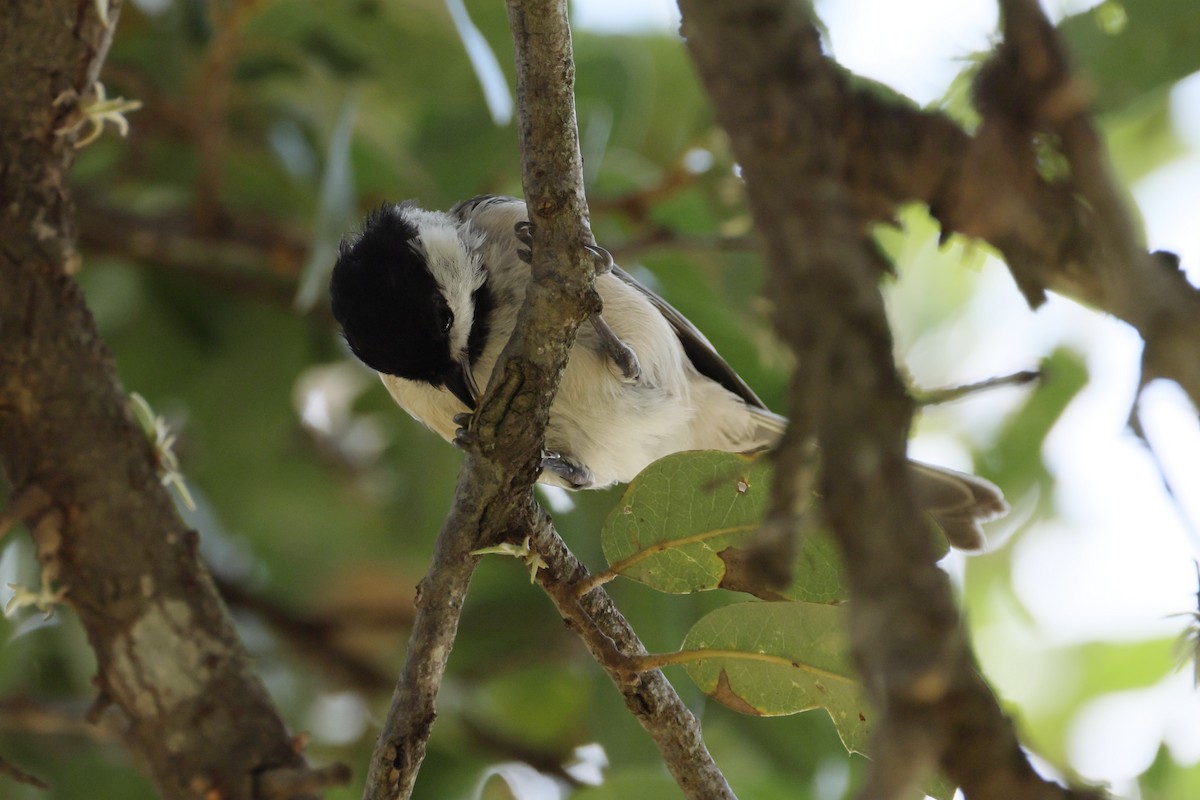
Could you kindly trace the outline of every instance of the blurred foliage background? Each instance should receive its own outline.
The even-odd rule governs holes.
[[[395,409],[375,377],[349,358],[331,323],[323,290],[337,239],[380,201],[413,198],[434,209],[481,192],[520,194],[519,157],[511,111],[512,63],[504,4],[493,0],[224,0],[129,0],[102,76],[110,95],[142,100],[126,140],[109,133],[81,152],[75,170],[83,285],[126,388],[144,395],[180,436],[176,449],[198,510],[186,511],[263,676],[293,731],[306,732],[312,759],[346,761],[361,778],[403,656],[414,591],[451,498],[460,454]],[[990,293],[1008,293],[985,246],[957,241],[942,250],[924,210],[912,208],[878,236],[899,267],[889,295],[899,354],[921,388],[966,382],[1046,362],[1048,378],[1035,389],[1008,389],[925,412],[917,429],[933,449],[1001,484],[1016,508],[986,556],[950,559],[984,657],[1029,742],[1052,768],[1071,775],[1070,727],[1091,701],[1117,691],[1153,687],[1174,673],[1173,632],[1075,642],[1039,651],[1039,676],[1056,675],[1054,702],[1004,690],[1032,621],[1013,585],[1013,552],[1060,512],[1042,444],[1088,379],[1088,360],[1065,335],[1043,337],[1012,366],[978,341],[1007,334],[989,327]],[[663,33],[613,35],[579,29],[575,39],[579,120],[595,233],[620,261],[695,321],[770,406],[782,411],[789,360],[769,331],[741,183],[679,40]],[[561,779],[578,746],[599,743],[609,763],[605,787],[577,791],[580,798],[678,797],[652,746],[607,681],[514,560],[487,558],[473,583],[416,796],[434,798],[509,796],[497,774],[530,786],[517,762]],[[153,791],[108,729],[79,724],[94,694],[92,654],[69,610],[47,619],[24,612],[0,622],[0,754],[52,784],[51,798],[149,798]],[[1200,21],[1192,2],[1139,0],[1078,13],[1061,24],[1098,89],[1098,104],[1120,176],[1132,183],[1186,150],[1172,129],[1170,87],[1199,67]],[[833,799],[847,796],[863,766],[847,756],[825,714],[749,719],[708,703],[677,668],[669,675],[703,721],[708,744],[740,797]],[[697,616],[732,599],[717,593],[672,598],[620,581],[611,590],[651,650],[674,649]],[[604,567],[596,531],[618,493],[541,494],[571,546],[594,570]],[[1150,798],[1200,797],[1199,757],[1169,752],[1158,737],[1152,766],[1130,790]],[[33,585],[37,570],[27,538],[11,536],[0,558],[0,580]],[[939,105],[969,125],[966,84],[977,62],[967,59]],[[48,796],[0,777],[0,795],[18,800]],[[358,797],[358,784],[327,796]]]

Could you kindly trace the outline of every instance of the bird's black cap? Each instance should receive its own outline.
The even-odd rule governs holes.
[[[368,215],[362,230],[343,239],[330,282],[331,309],[353,353],[367,365],[381,373],[443,386],[447,375],[458,367],[450,351],[448,333],[454,316],[431,274],[418,242],[418,228],[402,214],[408,204],[385,204]]]

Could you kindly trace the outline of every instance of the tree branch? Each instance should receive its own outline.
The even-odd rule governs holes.
[[[382,692],[392,685],[390,674],[339,641],[338,635],[360,621],[353,615],[339,617],[335,615],[305,615],[257,594],[234,581],[224,579],[217,574],[214,581],[224,601],[235,609],[243,609],[257,615],[280,636],[292,645],[300,654],[320,667],[327,676],[346,687],[366,692]],[[381,620],[388,630],[403,630],[409,623],[408,614],[398,613]]]
[[[42,790],[50,790],[51,786],[39,778],[22,770],[14,765],[0,758],[0,775],[4,775],[18,783],[29,785]]]
[[[574,66],[565,0],[509,0],[508,9],[515,47],[520,135],[526,201],[538,234],[532,262],[532,279],[514,334],[502,354],[464,441],[466,454],[456,491],[455,503],[438,536],[433,562],[418,590],[417,614],[406,660],[371,765],[364,797],[370,800],[410,796],[434,718],[436,693],[454,640],[464,596],[477,559],[471,551],[503,541],[522,541],[526,532],[537,531],[538,545],[551,564],[548,582],[567,592],[582,568],[567,552],[530,492],[541,470],[542,444],[550,407],[579,325],[600,307],[593,287],[594,263],[582,246],[591,241],[574,110]],[[697,724],[659,672],[642,679],[642,687],[630,687],[617,675],[628,705],[652,734],[688,797],[732,797],[701,741]],[[604,637],[617,638],[630,653],[642,648],[629,628],[599,592],[588,602],[596,622],[580,620],[577,626],[590,648]]]
[[[436,694],[454,641],[466,590],[478,559],[471,551],[531,528],[536,506],[530,490],[540,471],[541,450],[549,408],[579,325],[596,307],[591,263],[582,246],[589,238],[574,113],[573,64],[563,0],[537,0],[526,5],[515,0],[508,5],[518,67],[518,103],[527,203],[539,234],[532,267],[533,275],[514,335],[503,351],[466,437],[467,451],[459,478],[454,505],[440,531],[429,571],[418,587],[416,618],[405,663],[370,766],[364,798],[379,800],[410,797],[434,719]]]
[[[845,156],[836,169],[862,219],[891,221],[896,205],[914,201],[926,203],[947,234],[957,232],[987,241],[1002,253],[1015,281],[1031,306],[1037,308],[1050,290],[1106,312],[1134,326],[1145,340],[1144,367],[1148,376],[1175,379],[1200,406],[1200,292],[1188,284],[1182,272],[1145,251],[1112,178],[1103,147],[1089,118],[1087,85],[1072,73],[1064,46],[1035,1],[1002,0],[1004,41],[980,72],[973,92],[983,120],[972,136],[944,115],[889,103],[869,93],[850,89],[843,81],[835,90],[843,115],[839,124]],[[1039,173],[1036,133],[1057,135],[1070,168],[1070,178],[1051,181]]]
[[[200,229],[193,213],[149,216],[114,209],[85,198],[80,199],[78,218],[80,246],[88,255],[115,256],[192,277],[227,293],[256,298],[293,311],[297,279],[308,253],[309,245],[301,236],[278,225],[241,219],[223,221],[217,230]],[[319,306],[311,313],[328,317],[328,309]]]
[[[0,466],[19,497],[36,487],[51,498],[49,506],[26,520],[36,532],[44,580],[57,583],[83,623],[97,658],[100,686],[130,720],[129,739],[165,798],[194,798],[213,791],[229,799],[255,797],[257,775],[276,768],[305,766],[246,655],[196,553],[195,534],[184,528],[159,480],[151,446],[130,415],[122,389],[79,290],[67,275],[79,259],[73,248],[74,219],[66,174],[74,158],[75,130],[110,42],[112,27],[100,21],[95,3],[60,1],[21,5],[0,17],[0,196],[5,198],[0,224]],[[110,10],[114,24],[118,2]]]
[[[687,798],[698,800],[718,800],[735,797],[724,777],[713,761],[703,741],[699,723],[683,703],[660,670],[654,669],[632,677],[627,658],[646,655],[647,651],[627,621],[602,588],[594,588],[581,597],[579,588],[586,585],[587,570],[572,554],[543,513],[535,536],[536,551],[548,563],[548,569],[539,572],[539,582],[568,624],[581,639],[621,692],[627,707],[655,741],[667,767]]]
[[[881,145],[898,135],[911,148],[930,158],[932,145],[894,123],[886,132],[862,132],[846,80],[821,53],[819,36],[803,3],[780,0],[752,0],[732,5],[715,0],[682,0],[684,35],[744,173],[752,211],[766,246],[778,329],[796,353],[799,367],[790,398],[790,415],[801,431],[813,430],[823,453],[819,487],[828,521],[842,549],[852,594],[851,633],[853,650],[868,691],[881,715],[872,737],[873,766],[861,797],[881,800],[906,796],[927,768],[938,763],[971,799],[1082,797],[1037,777],[989,689],[977,675],[945,574],[938,570],[928,530],[908,487],[905,449],[913,408],[892,360],[892,343],[877,282],[888,268],[867,238],[867,222],[892,210],[880,190],[894,175],[863,177],[854,136],[876,135]],[[785,444],[776,481],[785,486],[795,478],[791,466],[804,463],[804,437],[792,435]]]
[[[1039,238],[1004,251],[1011,263],[1029,249],[1032,263],[1022,269],[1042,279],[1048,288],[1095,306],[1135,326],[1145,341],[1144,378],[1165,377],[1177,381],[1196,405],[1200,405],[1200,361],[1194,356],[1200,346],[1200,295],[1176,266],[1147,253],[1112,174],[1103,144],[1089,117],[1090,93],[1084,81],[1073,73],[1065,46],[1037,3],[1032,0],[1000,0],[1004,42],[980,74],[976,87],[977,104],[984,114],[984,126],[1004,131],[1013,157],[1026,175],[1036,169],[1036,155],[1030,143],[1039,131],[1057,135],[1070,168],[1069,180],[1033,195],[1036,199],[1054,198],[1057,213],[1042,224],[1068,223],[1062,230],[1033,229]],[[1010,223],[995,243],[1020,237],[1021,231]],[[982,127],[971,150],[977,154],[985,137]],[[1044,214],[1044,202],[1032,210]]]

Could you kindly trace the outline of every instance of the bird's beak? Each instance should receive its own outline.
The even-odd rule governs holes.
[[[457,361],[455,367],[448,371],[443,378],[445,386],[472,411],[476,409],[480,393],[478,386],[473,376],[468,355],[464,354]]]

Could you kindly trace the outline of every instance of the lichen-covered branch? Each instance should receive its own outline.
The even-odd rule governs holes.
[[[925,119],[912,110],[897,111],[851,92],[844,77],[824,55],[806,4],[789,0],[750,0],[735,4],[712,0],[681,0],[684,36],[746,179],[750,204],[766,249],[778,330],[795,352],[799,366],[789,404],[792,419],[814,434],[822,452],[819,487],[828,521],[844,553],[852,597],[851,630],[853,653],[880,716],[872,738],[872,767],[861,797],[879,800],[908,796],[926,769],[940,766],[970,799],[1084,797],[1037,777],[1022,753],[1011,726],[975,670],[946,576],[938,569],[927,527],[907,485],[904,451],[913,407],[893,362],[891,338],[878,285],[887,267],[867,237],[868,222],[891,215],[894,189],[910,167],[902,161],[892,170],[891,151],[915,153],[926,164],[954,156],[938,142],[956,139],[943,118],[933,117],[938,139],[900,124],[901,119]],[[794,480],[806,442],[797,435],[785,442],[777,482]],[[867,138],[878,144],[872,160],[856,148]],[[878,127],[863,126],[862,102],[880,122]],[[933,193],[937,182],[921,187]]]
[[[75,224],[68,180],[81,118],[109,44],[119,4],[57,1],[14,6],[0,17],[0,349],[0,465],[17,498],[39,493],[49,499],[25,515],[37,543],[44,584],[42,597],[62,597],[81,620],[97,657],[99,690],[129,718],[128,739],[165,798],[256,797],[259,780],[279,769],[307,769],[249,662],[196,551],[196,535],[184,527],[158,477],[152,447],[132,417],[112,363],[78,288],[69,276],[78,259],[73,246]],[[110,12],[107,24],[97,14],[101,6]]]

